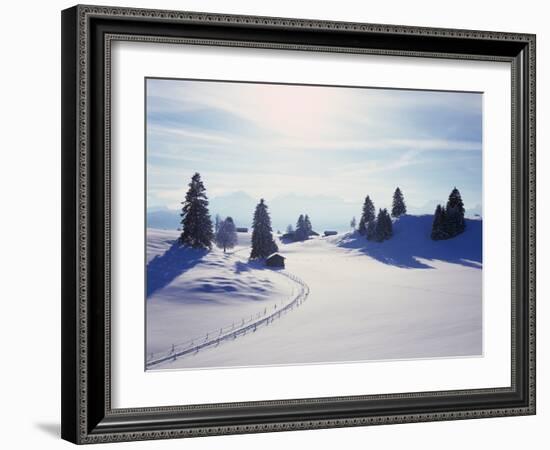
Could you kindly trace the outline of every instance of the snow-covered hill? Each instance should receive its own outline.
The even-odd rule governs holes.
[[[482,263],[482,220],[466,219],[466,231],[452,239],[441,241],[435,241],[430,238],[431,227],[433,219],[433,215],[406,215],[393,222],[393,238],[382,243],[368,241],[362,236],[357,233],[347,233],[343,235],[327,238],[333,243],[344,248],[361,252],[381,262],[406,268],[432,268],[430,261],[441,261],[476,267],[480,267]]]
[[[210,252],[182,247],[176,243],[179,233],[175,231],[148,229],[147,236],[147,354],[161,352],[183,343],[191,339],[204,338],[207,333],[213,334],[232,325],[238,326],[242,321],[265,311],[279,307],[292,299],[296,286],[291,280],[261,266],[247,263],[245,259],[249,256],[250,234],[239,234],[239,246],[231,253],[224,254],[222,250],[214,249]]]
[[[279,245],[281,253],[287,257],[285,271],[301,278],[309,286],[309,298],[303,305],[258,331],[155,367],[157,369],[239,366],[480,355],[482,351],[482,288],[481,221],[468,220],[465,232],[452,240],[435,242],[430,239],[431,216],[405,216],[394,223],[394,238],[382,243],[372,243],[355,234],[343,234],[326,238],[318,237],[306,241]],[[147,344],[149,353],[165,349],[175,340],[182,341],[232,321],[244,313],[257,314],[277,301],[282,305],[294,295],[295,285],[279,273],[246,263],[249,242],[242,242],[234,255],[225,255],[217,250],[207,253],[169,246],[177,234],[148,230],[148,252],[151,259],[148,267],[153,281],[161,279],[147,300]]]

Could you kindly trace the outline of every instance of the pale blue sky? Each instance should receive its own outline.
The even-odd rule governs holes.
[[[240,191],[257,200],[263,196],[267,201],[291,195],[310,197],[327,196],[359,207],[367,193],[374,199],[376,207],[388,207],[395,186],[400,185],[409,206],[431,214],[434,201],[444,202],[453,186],[459,187],[467,209],[482,203],[482,94],[354,88],[147,79],[147,133],[148,207],[179,208],[192,174],[197,171],[202,175],[210,198],[223,197]]]

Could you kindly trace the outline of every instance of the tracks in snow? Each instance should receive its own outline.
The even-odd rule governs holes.
[[[298,307],[307,299],[310,291],[309,286],[301,279],[294,275],[284,271],[272,271],[275,273],[285,277],[295,283],[298,288],[298,292],[289,303],[279,308],[275,307],[271,312],[265,309],[263,314],[261,313],[254,315],[248,320],[244,320],[239,324],[220,328],[219,332],[211,333],[207,333],[203,336],[192,339],[184,343],[173,347],[168,351],[151,355],[150,359],[146,361],[146,368],[149,369],[164,362],[173,361],[181,357],[198,353],[201,350],[211,347],[216,347],[225,341],[233,340],[252,332],[256,332],[258,328],[269,325],[270,323]],[[236,251],[228,255],[235,257],[235,254],[248,249],[244,248]]]

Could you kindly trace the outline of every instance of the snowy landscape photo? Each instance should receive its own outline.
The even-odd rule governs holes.
[[[410,359],[483,357],[483,266],[482,149],[483,93],[153,78],[145,79],[146,188],[145,335],[145,370],[197,369],[357,362]]]

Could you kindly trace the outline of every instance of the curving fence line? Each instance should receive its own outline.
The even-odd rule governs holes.
[[[266,308],[263,313],[258,313],[245,320],[226,326],[201,336],[173,346],[167,351],[150,354],[146,364],[146,368],[150,368],[161,363],[175,360],[180,357],[197,353],[201,350],[210,347],[217,346],[224,341],[232,340],[245,335],[250,332],[255,332],[259,327],[268,325],[283,315],[300,306],[307,298],[309,294],[309,286],[297,276],[281,271],[277,271],[280,275],[284,276],[293,281],[298,285],[299,291],[292,301],[279,308],[275,306],[273,310]]]

